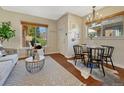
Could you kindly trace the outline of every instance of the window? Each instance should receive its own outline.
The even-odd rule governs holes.
[[[38,43],[41,43],[42,46],[45,46],[47,43],[47,31],[48,31],[46,27],[37,27],[36,30],[36,37],[35,38]]]
[[[92,36],[92,38],[95,37],[119,37],[123,36],[123,32],[124,28],[123,30],[124,24],[124,16],[118,16],[116,17],[102,21],[99,23],[93,23],[88,25],[88,36]]]
[[[118,37],[123,35],[123,22],[118,22],[116,23],[112,23],[107,25],[103,25],[103,36],[108,37]]]
[[[93,36],[94,37],[100,37],[101,35],[101,24],[91,24],[93,25],[89,27],[88,30],[88,34]]]
[[[23,41],[23,47],[28,47],[29,45],[29,41],[33,47],[35,43],[36,44],[40,44],[42,46],[46,46],[47,44],[47,35],[48,29],[47,25],[36,24],[32,23],[23,22],[22,25],[23,30],[22,28],[22,33],[23,39],[22,37]]]

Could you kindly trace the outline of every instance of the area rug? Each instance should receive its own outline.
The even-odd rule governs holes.
[[[89,76],[93,77],[93,78],[102,82],[103,82],[103,85],[114,85],[112,86],[116,85],[114,86],[119,85],[121,85],[119,86],[124,85],[124,81],[123,83],[118,76],[115,74],[117,74],[119,73],[115,70],[108,68],[104,66],[105,71],[105,75],[106,74],[104,78],[102,70],[103,69],[95,68],[92,70],[92,74],[90,74],[90,68],[87,68],[79,59],[78,62],[77,61],[76,66],[74,60],[68,60],[69,63],[73,64],[74,67],[81,72],[81,76],[85,78],[86,79],[88,79]]]
[[[55,61],[55,60],[48,56],[46,56],[45,60],[45,64],[41,71],[36,73],[31,73],[27,72],[26,68],[25,67],[25,61],[23,60],[19,61],[8,78],[5,84],[3,85],[6,86],[77,86],[82,85],[84,84],[80,81],[74,76],[64,68],[56,62]]]

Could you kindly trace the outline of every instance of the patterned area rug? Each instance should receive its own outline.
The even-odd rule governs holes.
[[[56,62],[51,57],[47,56],[45,60],[45,64],[43,68],[40,72],[35,73],[31,73],[27,72],[26,68],[25,67],[25,61],[23,60],[19,61],[12,72],[4,85],[7,86],[42,86],[40,85],[45,86],[60,86],[58,85],[63,86],[77,86],[82,85],[84,84],[80,81],[64,68]]]
[[[79,60],[75,66],[75,62],[72,60],[68,60],[68,62],[74,65],[74,67],[80,71],[83,78],[84,77],[86,79],[90,76],[91,76],[95,79],[100,81],[103,82],[103,85],[114,85],[114,86],[118,85],[122,86],[120,85],[124,85],[124,81],[123,83],[117,75],[116,75],[118,72],[116,70],[110,69],[104,66],[106,76],[105,74],[105,78],[103,75],[102,69],[97,68],[93,68],[92,73],[91,75],[90,72],[90,68],[88,68],[80,61]]]

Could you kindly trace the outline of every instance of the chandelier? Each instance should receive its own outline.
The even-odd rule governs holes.
[[[102,14],[99,14],[98,11],[97,13],[95,9],[96,7],[97,6],[92,6],[92,13],[87,16],[87,22],[90,23],[95,22],[97,20],[102,18]]]

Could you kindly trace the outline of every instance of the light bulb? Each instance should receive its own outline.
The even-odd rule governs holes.
[[[89,20],[89,17],[85,18],[88,20]]]
[[[96,15],[98,16],[99,14],[97,11]]]
[[[102,14],[100,14],[100,17],[102,17]]]

